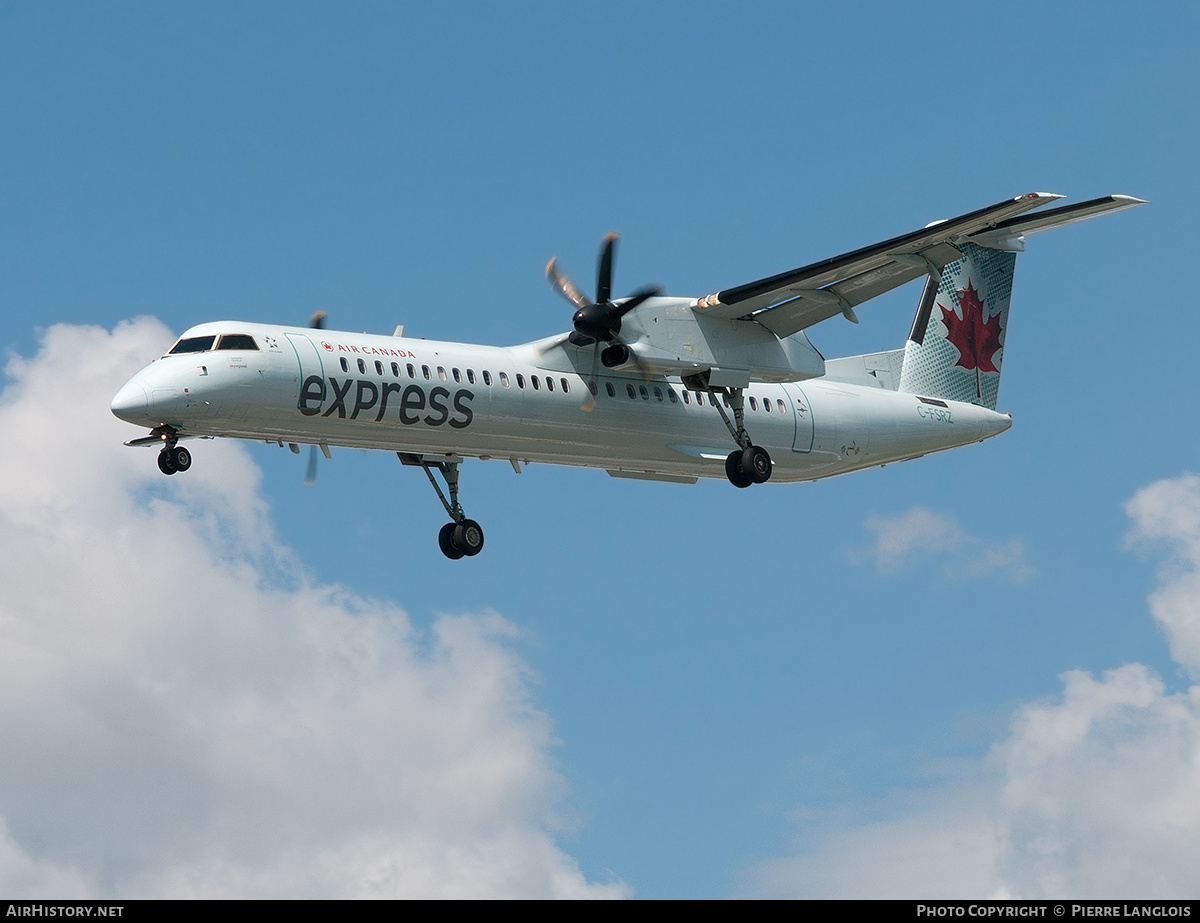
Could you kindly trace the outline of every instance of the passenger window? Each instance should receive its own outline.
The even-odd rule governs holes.
[[[626,388],[630,399],[636,399],[636,393],[632,385],[627,383]]]
[[[416,378],[415,369],[413,364],[406,364],[406,370],[409,378]]]
[[[755,397],[751,396],[749,400],[750,407],[753,412],[758,410],[757,402]]]
[[[777,399],[778,409],[780,413],[785,413],[785,407],[784,403],[781,399]]]
[[[222,336],[216,349],[221,350],[258,351],[258,347],[252,336],[241,334],[227,334]]]
[[[422,365],[422,371],[423,375],[426,380],[432,380],[432,375],[430,369],[427,365]]]
[[[683,400],[685,404],[690,405],[690,400],[689,393],[686,389],[682,393]]]
[[[181,339],[174,345],[167,355],[203,352],[211,349],[216,336],[201,336]]]
[[[677,403],[678,399],[676,394],[673,389],[674,388],[669,388],[667,392],[671,403]]]
[[[474,371],[471,369],[467,369],[467,377],[468,383],[472,384],[476,384],[476,379]]]
[[[522,375],[518,373],[516,376],[516,381],[518,388],[523,389],[525,386],[524,379]]]
[[[453,367],[452,372],[452,377],[456,383],[461,383],[462,379],[459,369]]]
[[[595,381],[588,380],[587,384],[590,392],[594,395],[598,395],[598,388]]]
[[[547,390],[553,392],[554,388],[554,382],[551,376],[547,376],[546,381]]]
[[[563,393],[569,393],[569,386],[568,381],[563,377],[560,381],[562,388]]]
[[[658,402],[662,402],[664,399],[661,389],[657,386],[653,388],[654,394]]]
[[[649,394],[647,389],[645,385],[641,385],[643,386],[639,386],[639,391],[643,400],[649,400]]]
[[[763,407],[766,412],[771,412],[772,408],[770,399],[763,399]]]
[[[348,362],[345,357],[340,357],[340,363],[342,371],[348,373],[349,369]]]
[[[440,380],[444,382],[447,381],[447,375],[445,369],[440,366],[437,369],[437,373]]]
[[[615,390],[613,384],[610,382],[606,382],[606,388],[607,394],[611,397],[615,397]]]
[[[366,369],[364,360],[360,358],[357,361],[357,365],[360,373],[365,374]]]
[[[534,375],[536,376],[531,376],[531,382],[534,390],[539,390],[540,386],[538,376]]]
[[[381,361],[375,360],[375,366],[376,372],[378,376],[382,377],[384,373],[383,370],[383,365]]]
[[[499,378],[501,385],[505,388],[509,388],[510,386],[509,378],[505,372],[499,373]]]
[[[399,378],[400,376],[400,369],[398,363],[393,362],[391,365],[391,370],[394,377]]]
[[[492,385],[492,380],[490,372],[487,370],[482,371],[482,378],[485,385],[490,386]]]

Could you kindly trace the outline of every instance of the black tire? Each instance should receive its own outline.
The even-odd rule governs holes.
[[[482,550],[484,543],[483,529],[473,520],[465,519],[456,526],[453,532],[453,544],[464,554],[468,556],[474,556]]]
[[[170,451],[171,460],[176,470],[180,472],[187,471],[190,467],[192,463],[192,458],[189,450],[181,446],[177,446]]]
[[[161,472],[166,475],[172,475],[176,473],[177,469],[172,458],[170,449],[164,449],[158,455],[158,466]]]
[[[734,486],[740,488],[747,488],[754,482],[748,475],[744,473],[741,466],[742,452],[740,449],[731,453],[726,459],[725,466],[727,477]]]
[[[754,483],[765,483],[771,476],[773,469],[773,463],[767,450],[759,446],[752,445],[741,451],[740,468]]]
[[[451,522],[444,525],[440,530],[438,536],[438,540],[441,551],[448,558],[454,560],[461,558],[465,553],[458,549],[454,543],[454,534],[457,527],[456,523]]]

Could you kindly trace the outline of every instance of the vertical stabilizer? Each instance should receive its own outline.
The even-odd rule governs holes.
[[[992,410],[996,408],[1016,253],[965,242],[958,246],[963,258],[944,266],[939,284],[932,276],[924,290],[906,347],[898,390],[921,395],[978,404]]]

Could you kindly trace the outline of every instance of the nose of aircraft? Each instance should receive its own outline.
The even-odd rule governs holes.
[[[148,403],[148,394],[146,388],[135,379],[131,379],[117,393],[112,400],[111,409],[113,414],[124,421],[134,423],[142,423],[146,412]]]

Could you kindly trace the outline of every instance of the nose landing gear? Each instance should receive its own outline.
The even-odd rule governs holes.
[[[169,475],[188,470],[193,462],[189,450],[181,446],[165,446],[158,455],[158,467],[163,474]]]
[[[148,436],[139,438],[125,444],[131,446],[143,446],[161,443],[162,447],[157,460],[160,471],[166,475],[172,475],[177,472],[189,470],[193,461],[190,451],[178,444],[178,431],[172,426],[164,424],[152,429]]]

